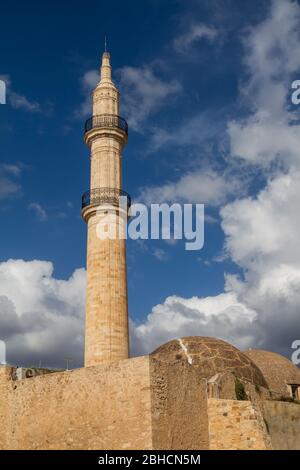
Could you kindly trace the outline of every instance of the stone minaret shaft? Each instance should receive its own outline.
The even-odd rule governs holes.
[[[118,237],[114,239],[100,237],[97,228],[110,213],[109,207],[114,206],[116,225],[122,226],[121,219],[127,221],[127,209],[117,209],[119,202],[119,196],[127,194],[122,191],[121,158],[122,149],[127,142],[128,130],[126,121],[119,117],[119,93],[111,78],[110,54],[105,52],[102,59],[101,78],[93,93],[93,116],[85,124],[85,141],[91,150],[91,170],[90,191],[83,195],[82,206],[82,215],[88,226],[87,259],[87,288],[86,311],[85,344],[85,366],[116,361],[128,358],[128,320],[125,240]]]

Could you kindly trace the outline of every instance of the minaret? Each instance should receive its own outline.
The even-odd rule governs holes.
[[[90,148],[91,169],[90,190],[82,196],[82,215],[88,226],[87,257],[87,289],[85,339],[85,366],[89,366],[116,361],[128,358],[128,319],[125,239],[120,237],[110,238],[99,237],[99,224],[103,224],[103,220],[108,218],[113,208],[115,222],[109,222],[108,225],[115,225],[119,227],[124,227],[123,221],[127,222],[127,207],[119,209],[119,196],[128,196],[128,207],[130,203],[130,197],[122,191],[121,154],[123,148],[127,142],[128,128],[126,121],[119,116],[119,102],[120,94],[113,82],[111,76],[110,55],[107,51],[103,53],[100,80],[93,93],[93,116],[85,123],[85,142]],[[108,232],[112,227],[107,227]]]

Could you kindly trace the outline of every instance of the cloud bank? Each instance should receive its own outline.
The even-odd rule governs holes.
[[[7,361],[12,364],[21,365],[40,365],[55,367],[65,367],[65,358],[73,359],[72,366],[78,366],[82,364],[83,352],[83,322],[85,295],[85,269],[77,269],[68,280],[58,280],[53,275],[53,264],[45,261],[36,261],[10,260],[0,264],[0,339],[6,342],[7,354]]]

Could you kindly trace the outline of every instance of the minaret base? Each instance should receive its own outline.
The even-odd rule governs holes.
[[[128,320],[127,297],[126,266],[126,248],[124,239],[100,239],[97,233],[97,225],[103,223],[102,214],[96,214],[88,220],[87,290],[86,306],[88,314],[86,318],[86,329],[85,333],[87,339],[85,347],[85,366],[89,366],[127,359],[129,355],[128,348]]]

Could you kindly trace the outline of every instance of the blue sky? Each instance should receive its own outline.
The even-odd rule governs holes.
[[[80,198],[89,185],[89,152],[83,141],[83,124],[88,115],[88,98],[98,70],[106,34],[114,75],[122,96],[122,115],[130,122],[129,141],[123,155],[123,186],[136,200],[145,195],[161,200],[166,187],[173,194],[172,201],[202,203],[206,204],[205,247],[199,252],[185,251],[181,243],[172,245],[162,241],[139,243],[128,241],[129,312],[137,330],[132,341],[135,353],[146,352],[137,344],[142,341],[152,347],[158,342],[181,334],[180,321],[176,330],[157,332],[155,341],[151,336],[152,327],[146,318],[158,304],[163,324],[167,298],[171,296],[176,305],[195,298],[201,305],[186,305],[182,333],[195,332],[195,324],[189,320],[199,313],[206,318],[215,307],[216,314],[227,315],[227,309],[240,309],[250,318],[267,304],[257,305],[253,300],[263,282],[258,260],[265,256],[273,262],[271,269],[289,265],[291,258],[277,259],[277,252],[269,256],[266,245],[262,245],[245,254],[234,236],[245,223],[241,206],[250,198],[255,199],[272,191],[271,183],[288,174],[295,164],[295,158],[282,170],[277,158],[293,153],[289,148],[257,149],[254,156],[246,147],[244,127],[250,136],[263,110],[273,116],[278,111],[278,120],[267,123],[276,130],[279,121],[289,127],[286,102],[280,111],[260,96],[267,80],[271,87],[277,82],[284,84],[288,96],[290,80],[297,78],[298,63],[282,72],[289,53],[276,34],[276,23],[281,16],[288,24],[284,33],[292,49],[297,43],[298,3],[285,0],[286,9],[282,9],[277,1],[202,0],[196,1],[145,0],[110,3],[92,0],[86,5],[78,1],[59,1],[5,3],[1,6],[0,57],[0,73],[8,85],[7,106],[0,105],[0,163],[1,261],[5,278],[7,260],[53,262],[54,272],[40,275],[54,281],[69,280],[75,270],[85,267],[86,245],[86,227],[80,216]],[[269,346],[273,344],[262,331],[266,327],[245,323],[234,333],[224,333],[225,338],[242,347],[254,345]],[[200,321],[195,333],[220,336],[221,329]],[[283,341],[274,341],[274,349],[287,355],[293,338],[289,332]],[[32,349],[28,357],[33,360],[40,356],[51,362],[52,345],[47,353]],[[261,43],[266,65],[258,75]],[[18,302],[3,289],[1,295],[14,303],[17,311]],[[21,350],[10,355],[14,360],[25,351]],[[234,297],[232,307],[227,302],[228,293]],[[229,211],[242,214],[238,221]],[[218,308],[226,296],[225,310]],[[274,52],[268,40],[280,48]],[[289,311],[299,306],[297,298]],[[175,305],[172,311],[175,319],[178,312]],[[279,70],[276,78],[272,67]],[[254,328],[247,334],[241,330]],[[229,314],[227,323],[234,322]],[[252,226],[253,218],[246,222]]]

